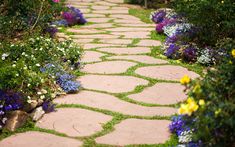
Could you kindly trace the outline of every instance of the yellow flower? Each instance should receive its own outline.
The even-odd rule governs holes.
[[[187,104],[189,105],[188,108],[189,106],[189,111],[192,112],[193,112],[197,111],[199,107],[195,101],[194,100],[189,103]]]
[[[179,107],[178,113],[182,115],[183,114],[187,114],[189,109],[188,108],[188,104],[181,104],[180,109]]]
[[[180,83],[184,85],[188,84],[191,80],[189,76],[187,75],[185,75],[182,79],[181,77]]]
[[[232,51],[232,55],[235,59],[235,49],[233,49]]]
[[[199,105],[201,106],[205,105],[205,101],[202,99],[199,100]]]
[[[215,115],[217,116],[220,112],[221,114],[221,109],[219,109],[215,111]]]

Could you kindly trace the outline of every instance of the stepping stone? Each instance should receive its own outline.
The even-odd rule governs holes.
[[[107,61],[105,62],[101,62],[92,64],[88,64],[82,69],[81,70],[82,72],[91,73],[108,74],[117,74],[124,73],[131,67],[137,65],[136,63],[125,61]]]
[[[33,131],[28,131],[30,132],[20,133],[16,134],[9,137],[0,141],[0,146],[3,147],[24,147],[28,146],[35,147],[75,147],[82,146],[82,142],[81,141],[69,138],[62,137],[46,133]]]
[[[91,9],[81,8],[80,7],[80,11],[83,13],[90,13],[91,11]]]
[[[105,47],[113,47],[122,46],[120,45],[106,44],[86,44],[82,47],[85,49],[91,49]]]
[[[65,95],[64,97],[55,99],[54,102],[58,104],[79,104],[95,108],[117,112],[127,115],[138,116],[157,116],[155,115],[162,116],[169,116],[174,114],[178,112],[175,108],[167,107],[146,107],[134,104],[121,100],[114,96],[107,94],[100,93],[96,92],[88,91],[83,90],[77,94],[73,94]]]
[[[105,38],[109,38],[108,39],[112,38],[116,38],[121,37],[116,35],[102,34],[94,34],[92,35],[71,35],[71,37],[77,39],[84,38],[88,39],[87,38],[91,39],[90,38],[94,39],[98,39],[103,38],[101,39]]]
[[[83,26],[80,28],[88,28],[86,29],[93,28],[112,28],[113,26],[113,24],[109,23],[103,23],[101,24],[95,24]]]
[[[131,60],[143,63],[150,64],[164,64],[168,63],[167,61],[159,59],[154,58],[149,56],[143,55],[126,55],[122,56],[115,56],[107,57],[107,59],[118,59],[127,60]]]
[[[156,24],[134,24],[128,23],[130,24],[119,24],[120,26],[125,27],[150,27],[155,28]]]
[[[140,42],[136,44],[139,46],[160,46],[163,44],[159,41],[153,40],[140,40]]]
[[[73,39],[73,41],[79,44],[84,44],[93,42],[94,39]]]
[[[157,83],[157,84],[151,87],[146,88],[140,93],[129,95],[128,97],[137,101],[145,102],[146,103],[159,104],[164,105],[175,104],[179,102],[181,102],[187,99],[187,95],[184,92],[185,87],[178,83]]]
[[[96,1],[94,5],[97,4],[107,6],[116,6],[118,4],[115,4],[103,1]]]
[[[112,7],[112,10],[130,10],[126,7]]]
[[[140,20],[140,19],[131,15],[119,14],[112,14],[108,17],[112,18],[116,18],[128,20]]]
[[[107,144],[117,146],[121,146],[139,144],[159,144],[164,143],[168,140],[170,139],[170,134],[168,130],[168,126],[171,122],[167,120],[151,120],[131,119],[127,119],[116,125],[114,131],[104,136],[99,137],[95,139],[96,142],[100,144]]]
[[[81,62],[87,63],[91,62],[95,62],[102,61],[100,58],[105,55],[105,54],[93,51],[85,51],[83,56],[82,57]]]
[[[110,6],[104,6],[94,5],[93,4],[92,9],[97,10],[106,10],[110,8]]]
[[[138,68],[135,72],[136,73],[140,75],[148,77],[153,78],[164,80],[168,80],[179,81],[184,75],[188,75],[190,78],[194,79],[198,77],[199,77],[199,75],[191,71],[190,71],[186,68],[179,66],[169,65],[165,65],[163,66],[151,66]]]
[[[106,16],[103,14],[84,14],[85,18],[95,18],[99,17],[104,18]]]
[[[112,44],[123,45],[127,45],[132,43],[132,40],[130,39],[100,39],[100,42],[103,43]]]
[[[146,39],[151,37],[149,37],[150,33],[148,32],[114,32],[110,34],[117,35],[121,35],[119,36],[124,35],[124,38],[131,38],[132,39],[137,38]]]
[[[90,34],[101,33],[105,33],[105,31],[93,29],[75,29],[71,28],[66,30],[69,32],[72,32],[78,34]]]
[[[36,123],[36,126],[42,128],[47,129],[54,130],[58,132],[63,133],[69,136],[74,137],[89,136],[102,130],[102,124],[109,122],[107,121],[111,121],[112,117],[104,114],[88,110],[76,108],[58,108],[57,111],[52,113],[46,114],[44,116],[40,121]]]
[[[118,28],[113,28],[105,29],[105,30],[113,32],[141,32],[145,31],[149,32],[155,29],[153,28],[144,28],[130,27],[116,27]],[[150,41],[155,41],[153,40],[147,40]],[[145,39],[144,41],[146,41]]]
[[[95,90],[104,91],[112,93],[118,93],[129,92],[134,90],[136,86],[142,85],[146,85],[149,83],[148,81],[143,79],[130,76],[115,76],[97,75],[84,75],[86,76],[81,76],[78,80],[81,82],[83,87],[87,89],[91,89]]]
[[[100,23],[106,23],[112,19],[109,18],[87,18],[88,23],[89,22]]]
[[[96,10],[91,13],[100,14],[128,14],[129,13],[128,10]]]
[[[124,3],[124,1],[122,0],[105,0],[105,1],[113,3]]]
[[[88,6],[76,5],[73,5],[73,7],[80,9],[85,9],[90,7]]]
[[[58,38],[62,38],[67,39],[70,37],[68,36],[63,33],[56,33],[56,35]]]
[[[150,48],[144,47],[127,47],[125,48],[102,48],[97,50],[105,52],[110,53],[111,53],[119,55],[126,54],[142,54],[151,52]]]
[[[133,19],[134,20],[128,19],[130,20],[126,19],[118,19],[114,20],[115,23],[128,24],[144,24],[142,21]]]

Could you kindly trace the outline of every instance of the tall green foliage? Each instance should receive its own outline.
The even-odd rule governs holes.
[[[179,13],[184,15],[189,21],[191,23],[195,25],[199,28],[198,31],[197,39],[196,39],[200,44],[213,45],[220,39],[229,37],[230,38],[235,38],[235,1],[233,0],[175,0],[173,5],[174,5],[175,10]]]

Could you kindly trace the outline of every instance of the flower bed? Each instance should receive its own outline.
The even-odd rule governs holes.
[[[186,86],[186,90],[189,97],[186,102],[182,103],[178,111],[179,115],[172,118],[172,122],[169,127],[170,131],[178,136],[179,146],[188,146],[192,147],[201,146],[233,146],[235,141],[235,115],[234,117],[235,109],[235,83],[235,77],[234,79],[235,71],[235,49],[230,49],[235,46],[235,42],[233,40],[229,40],[226,44],[229,46],[221,45],[227,49],[229,55],[214,69],[209,70],[203,79],[191,80],[188,76],[184,76],[181,80],[181,83]]]

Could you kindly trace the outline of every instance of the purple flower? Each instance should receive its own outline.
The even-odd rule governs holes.
[[[165,55],[169,58],[177,57],[177,51],[181,48],[175,44],[171,43],[173,44],[170,44],[170,45],[165,52]]]
[[[157,23],[161,23],[164,19],[166,15],[166,12],[162,10],[161,11],[153,13],[151,16],[152,21],[156,23],[157,25]]]
[[[60,85],[63,90],[67,93],[72,93],[78,91],[81,85],[79,82],[75,81],[66,81],[62,83],[60,84],[62,85]]]
[[[87,22],[82,13],[80,10],[74,7],[69,6],[68,9],[69,7],[69,11],[65,12],[62,13],[62,17],[67,21],[69,25],[80,24],[85,24]]]
[[[55,111],[55,104],[54,104],[50,101],[44,101],[42,105],[43,110],[47,113]]]
[[[49,27],[44,31],[50,34],[50,38],[51,36],[52,38],[56,36],[55,35],[58,31],[58,29],[54,27]]]
[[[172,36],[167,38],[165,42],[166,45],[171,43],[175,43],[178,39],[178,36],[174,35]]]
[[[157,32],[159,33],[163,33],[164,29],[163,31],[163,27],[164,27],[171,24],[175,23],[177,21],[174,19],[164,19],[161,23],[157,24],[156,29]]]
[[[195,47],[191,46],[189,47],[188,47],[183,51],[183,55],[184,59],[188,61],[192,61],[196,59],[197,53],[197,49]]]

